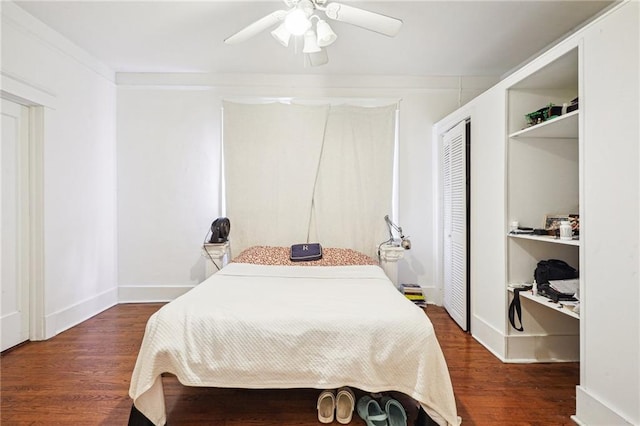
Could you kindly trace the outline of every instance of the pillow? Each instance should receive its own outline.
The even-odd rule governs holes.
[[[351,249],[341,248],[323,248],[322,253],[323,257],[320,260],[300,262],[294,262],[290,260],[290,247],[253,246],[245,250],[231,260],[234,263],[246,263],[264,265],[305,266],[339,266],[362,265],[378,265],[378,262],[366,255]]]

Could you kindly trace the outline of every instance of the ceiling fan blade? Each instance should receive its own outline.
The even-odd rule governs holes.
[[[233,45],[240,43],[277,24],[283,20],[287,13],[285,10],[278,10],[252,23],[238,32],[224,40],[224,44]]]
[[[373,12],[350,6],[339,3],[330,3],[324,9],[325,13],[327,17],[334,20],[351,24],[391,37],[396,36],[402,25],[402,20]]]

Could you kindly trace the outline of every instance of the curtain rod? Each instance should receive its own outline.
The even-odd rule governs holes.
[[[251,104],[262,104],[278,102],[289,104],[293,103],[311,105],[321,105],[328,104],[333,105],[346,104],[358,106],[385,106],[395,104],[399,107],[402,98],[368,98],[346,97],[288,97],[284,96],[280,97],[260,97],[253,96],[239,97],[235,96],[233,97],[223,97],[222,100],[231,102]]]

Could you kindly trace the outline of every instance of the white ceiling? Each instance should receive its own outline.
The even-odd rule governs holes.
[[[48,1],[18,1],[14,2],[118,72],[196,72],[219,73],[428,75],[476,75],[499,76],[508,72],[559,38],[572,31],[610,5],[611,1],[581,0],[523,1],[513,0],[491,1],[340,1],[347,4],[402,19],[404,23],[398,37],[391,38],[340,22],[329,21],[338,36],[337,42],[328,48],[329,64],[320,67],[305,68],[300,42],[297,51],[293,41],[287,49],[277,43],[267,31],[239,45],[227,46],[222,41],[252,22],[278,9],[286,9],[282,0],[244,1]]]

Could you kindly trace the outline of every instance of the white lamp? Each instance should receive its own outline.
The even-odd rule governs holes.
[[[318,66],[324,65],[324,64],[328,63],[328,57],[326,49],[322,49],[318,52],[305,54],[305,58],[306,60],[305,64],[313,67]]]
[[[291,33],[289,32],[285,26],[285,24],[281,24],[281,25],[271,32],[271,35],[279,42],[285,47],[288,47],[289,42],[291,37]]]
[[[321,49],[318,45],[316,35],[313,30],[308,30],[304,36],[304,44],[303,53],[316,53],[321,51]]]
[[[284,25],[288,32],[294,35],[299,36],[305,34],[306,32],[312,25],[305,12],[301,8],[297,8],[287,14],[284,21]]]
[[[390,237],[388,241],[393,245],[396,245],[396,241],[393,235],[393,229],[399,234],[399,238],[400,242],[398,245],[407,250],[411,248],[411,241],[405,237],[403,233],[402,228],[391,221],[388,215],[385,215],[384,219],[387,225]]]
[[[320,47],[325,47],[330,45],[337,40],[337,36],[326,21],[319,19],[317,23],[317,28],[316,26],[318,38],[317,43]]]

